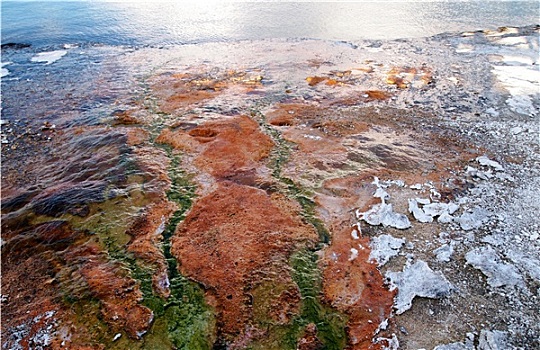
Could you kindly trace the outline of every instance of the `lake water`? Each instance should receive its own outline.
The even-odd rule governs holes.
[[[444,32],[486,29],[494,29],[500,26],[518,26],[536,24],[539,14],[539,3],[535,1],[491,1],[367,2],[206,2],[80,2],[2,1],[2,44],[10,42],[27,43],[37,46],[94,43],[117,45],[160,45],[271,38],[306,38],[336,40],[389,39],[429,36]]]

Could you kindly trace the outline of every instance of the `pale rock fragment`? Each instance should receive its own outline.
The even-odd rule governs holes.
[[[1,64],[0,73],[0,77],[4,77],[10,74],[9,70],[6,68],[3,67],[10,64],[13,62],[2,62]]]
[[[390,320],[386,319],[385,320],[381,322],[375,332],[375,334],[378,334],[380,331],[388,329],[387,328],[389,323],[387,322]]]
[[[522,271],[524,271],[531,277],[540,283],[540,261],[532,255],[527,255],[514,249],[510,249],[506,254],[509,259],[515,264],[520,267]]]
[[[443,224],[451,223],[454,219],[454,217],[447,213],[444,213],[440,215],[437,221],[440,223],[445,223]]]
[[[388,344],[382,346],[382,350],[398,350],[399,348],[399,341],[396,335],[393,333],[391,338],[380,337],[376,338],[375,343],[380,343],[384,342]]]
[[[351,231],[351,235],[353,239],[358,240],[359,238],[359,231],[355,228]]]
[[[512,135],[517,135],[523,132],[523,128],[522,128],[518,126],[516,127],[514,127],[509,130]]]
[[[390,235],[383,235],[376,237],[372,238],[370,245],[371,250],[369,258],[369,261],[375,260],[378,264],[379,267],[384,265],[393,257],[399,254],[401,247],[405,244],[405,240],[401,238],[396,238]]]
[[[500,114],[500,112],[493,108],[488,108],[487,110],[486,108],[486,113],[487,113],[494,117],[498,117]]]
[[[498,331],[496,330],[492,331],[483,329],[481,332],[479,338],[478,350],[504,350],[508,349],[507,336],[506,332]]]
[[[467,263],[480,270],[483,274],[487,276],[487,281],[489,285],[493,287],[510,286],[518,286],[525,289],[525,285],[522,277],[517,268],[513,265],[502,262],[497,252],[492,247],[488,246],[486,247],[479,247],[468,252],[465,256]]]
[[[474,52],[474,46],[470,44],[467,44],[459,43],[456,49],[456,53],[469,53]]]
[[[374,206],[366,212],[361,212],[357,211],[356,213],[359,220],[363,220],[367,223],[374,226],[381,225],[385,227],[393,227],[399,229],[406,229],[411,227],[411,224],[409,220],[405,215],[394,212],[391,204],[381,203]]]
[[[395,299],[394,306],[397,314],[401,314],[411,308],[414,297],[439,298],[448,296],[453,289],[452,285],[441,272],[435,272],[431,270],[426,262],[420,260],[411,265],[407,263],[402,272],[387,272],[385,277],[391,281],[391,290],[398,289],[398,293]]]
[[[398,187],[403,187],[405,186],[405,182],[402,180],[386,180],[388,181],[381,182],[380,185],[384,187],[389,187],[392,185],[394,185]]]
[[[67,50],[55,50],[57,51],[42,52],[31,58],[32,63],[33,62],[45,62],[45,66],[51,64],[55,62],[67,54]]]
[[[503,45],[508,45],[513,46],[521,44],[525,44],[527,43],[527,39],[525,37],[517,36],[509,36],[507,37],[506,37],[496,40],[496,43]]]
[[[459,205],[458,205],[454,203],[430,203],[432,204],[425,205],[423,208],[424,212],[428,215],[432,216],[433,217],[439,216],[446,213],[450,215],[454,213],[459,209]]]
[[[506,101],[507,105],[514,111],[520,114],[533,116],[536,115],[536,110],[533,103],[533,98],[529,96],[523,95],[514,95]]]
[[[354,248],[350,248],[351,255],[349,259],[347,260],[352,261],[358,257],[358,250]]]
[[[480,165],[492,167],[494,170],[498,171],[502,171],[504,170],[501,164],[495,161],[489,159],[489,158],[485,156],[481,156],[476,158],[476,159]]]
[[[433,350],[474,350],[474,345],[471,341],[467,340],[465,343],[459,342],[449,344],[441,345],[436,346]]]
[[[434,250],[434,252],[436,255],[438,261],[442,262],[446,262],[450,261],[450,258],[454,251],[453,244],[445,244],[440,247]]]
[[[315,140],[320,140],[323,138],[317,135],[314,135],[304,134],[303,137],[308,139]]]
[[[422,205],[426,205],[431,203],[430,199],[424,198],[417,198],[419,197],[415,198],[415,199],[417,203]]]
[[[373,196],[377,198],[380,198],[383,203],[390,198],[390,196],[387,192],[387,191],[380,187],[378,187],[374,195]]]
[[[540,71],[533,65],[516,66],[514,65],[502,65],[500,66],[493,66],[493,72],[502,86],[510,93],[510,97],[506,101],[507,105],[516,113],[527,115],[536,115],[537,111],[534,103],[536,96],[538,93],[538,82],[540,79]]]
[[[435,198],[439,199],[441,198],[441,194],[434,188],[431,188],[430,190],[430,194],[431,198]]]
[[[496,173],[495,177],[500,180],[506,180],[512,182],[516,181],[514,180],[516,179],[512,176],[508,174],[500,172]]]
[[[450,235],[448,232],[443,232],[445,231],[441,232],[440,231],[438,241],[442,243],[447,243],[449,239]]]
[[[416,199],[409,199],[409,212],[411,212],[415,218],[417,220],[424,223],[428,223],[433,221],[433,218],[438,216],[438,222],[443,223],[448,223],[452,222],[454,218],[451,215],[459,209],[459,205],[452,203],[432,203],[428,200]],[[418,204],[424,204],[424,208],[420,208]]]
[[[418,204],[417,200],[413,199],[409,199],[408,202],[409,206],[408,208],[409,212],[413,214],[414,218],[420,222],[424,223],[428,223],[433,222],[433,218],[431,215],[427,215],[418,205]]]
[[[470,176],[478,178],[484,180],[488,180],[493,177],[491,170],[487,171],[482,171],[470,166],[468,166],[466,170],[466,174]]]
[[[477,176],[478,172],[478,168],[477,170],[476,168],[469,166],[468,165],[465,171],[466,174],[472,176]]]
[[[488,217],[488,212],[484,209],[477,207],[470,212],[463,213],[460,217],[453,219],[459,223],[462,229],[467,231],[481,227]]]

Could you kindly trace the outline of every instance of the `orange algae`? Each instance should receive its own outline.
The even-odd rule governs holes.
[[[285,284],[290,283],[291,278],[288,269],[288,256],[301,247],[315,242],[317,238],[313,228],[303,223],[297,215],[299,208],[295,208],[283,198],[252,187],[229,182],[219,183],[215,191],[197,201],[185,220],[179,227],[172,241],[172,251],[179,261],[179,269],[185,275],[203,284],[209,293],[215,297],[219,314],[218,318],[221,330],[230,336],[240,333],[252,318],[251,292],[260,282],[270,278],[277,283]],[[300,300],[283,295],[274,301],[279,306],[281,297],[285,297],[284,301],[291,302],[292,313]],[[280,319],[284,316],[275,315]]]
[[[158,138],[158,142],[167,143],[174,147],[196,155],[194,163],[198,168],[207,172],[218,178],[224,178],[240,171],[256,168],[261,165],[257,163],[268,156],[274,145],[271,139],[261,132],[257,123],[246,116],[238,116],[216,121],[207,122],[188,131],[180,129],[172,131],[166,128]]]
[[[307,77],[306,80],[307,81],[309,86],[314,86],[328,79],[325,77],[321,77],[315,76],[313,77]]]
[[[396,85],[398,88],[403,89],[408,88],[410,84],[416,81],[419,81],[421,86],[429,85],[432,81],[432,71],[425,67],[418,68],[412,67],[393,67],[387,74],[386,83],[392,85]]]

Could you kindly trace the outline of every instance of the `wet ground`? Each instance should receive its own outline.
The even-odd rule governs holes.
[[[540,347],[538,304],[540,277],[538,201],[540,162],[538,26],[452,34],[412,40],[343,42],[312,40],[267,40],[146,48],[95,46],[54,47],[39,57],[29,46],[3,46],[2,121],[2,347],[6,349],[52,348],[93,349],[531,349]]]

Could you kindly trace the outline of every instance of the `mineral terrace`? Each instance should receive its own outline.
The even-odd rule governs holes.
[[[531,349],[540,348],[540,220],[540,142],[538,26],[442,35],[430,38],[398,41],[330,42],[313,40],[224,43],[118,51],[104,47],[89,49],[99,60],[99,70],[81,65],[79,75],[66,83],[62,64],[75,64],[83,48],[69,48],[56,63],[45,65],[27,60],[35,68],[57,74],[39,76],[52,87],[43,92],[39,80],[3,80],[2,139],[2,349]],[[25,54],[24,49],[5,48],[6,61]]]

